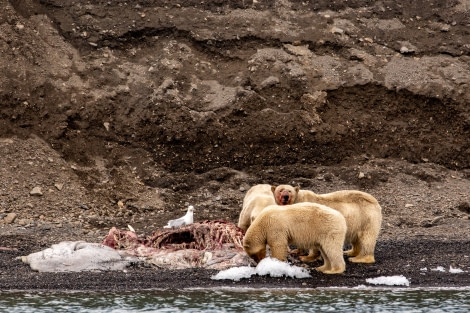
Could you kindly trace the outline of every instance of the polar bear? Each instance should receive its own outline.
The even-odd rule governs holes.
[[[243,201],[242,210],[239,217],[238,226],[245,231],[247,230],[252,222],[261,211],[267,206],[272,205],[276,203],[273,195],[271,185],[267,184],[259,184],[250,188],[246,194]]]
[[[352,248],[345,252],[351,262],[360,263],[374,263],[375,259],[374,254],[376,242],[380,231],[382,220],[382,210],[377,200],[371,195],[367,193],[355,190],[345,190],[324,194],[317,194],[308,190],[299,190],[299,187],[295,187],[287,185],[280,185],[273,189],[274,197],[277,204],[283,204],[279,200],[282,194],[285,194],[287,189],[292,193],[296,203],[311,202],[322,204],[332,208],[338,211],[345,217],[348,229],[346,236],[346,243],[350,243]],[[319,255],[313,249],[308,256],[313,260],[315,255]]]
[[[345,272],[345,262],[343,256],[343,247],[347,229],[345,218],[337,211],[320,204],[312,203],[299,203],[286,206],[272,205],[265,208],[253,222],[246,232],[243,241],[243,246],[246,253],[257,262],[266,257],[266,245],[270,246],[271,256],[282,261],[286,261],[289,243],[303,249],[312,249],[319,250],[325,263],[315,269],[326,274],[336,274]],[[309,261],[305,257],[302,261]]]

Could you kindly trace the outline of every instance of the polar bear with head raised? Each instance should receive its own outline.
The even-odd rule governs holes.
[[[325,194],[317,194],[308,190],[301,190],[297,187],[286,185],[280,185],[272,188],[276,204],[283,205],[285,201],[283,201],[286,194],[291,194],[295,203],[310,202],[324,205],[336,210],[344,216],[347,226],[346,243],[351,244],[352,248],[345,252],[351,262],[362,263],[374,263],[375,259],[374,252],[377,239],[380,231],[382,220],[382,210],[377,200],[371,195],[367,193],[355,190],[343,190]],[[316,251],[311,249],[309,257],[313,259]]]

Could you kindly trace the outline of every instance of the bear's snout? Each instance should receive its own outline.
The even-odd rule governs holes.
[[[285,205],[289,203],[290,195],[286,194],[287,195],[282,195],[281,200],[282,204]]]

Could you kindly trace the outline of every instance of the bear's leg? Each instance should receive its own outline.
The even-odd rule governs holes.
[[[309,254],[306,256],[299,256],[299,259],[304,262],[313,262],[319,260],[321,256],[321,254],[320,250],[316,248],[311,248],[313,249],[309,249]]]
[[[373,255],[369,255],[365,256],[358,256],[349,258],[349,261],[355,263],[375,263],[375,259]]]
[[[294,249],[290,249],[289,252],[291,254],[303,254],[306,252],[302,249],[296,248]]]
[[[344,251],[345,256],[354,257],[360,254],[361,248],[361,246],[359,240],[353,240],[355,241],[351,242],[352,247],[350,250]]]
[[[274,258],[275,258],[281,261],[286,261],[287,257],[288,249],[288,245],[287,241],[284,243],[280,243],[272,244],[274,245],[269,244],[271,252],[271,257]]]
[[[359,253],[350,255],[349,261],[356,263],[375,263],[374,251],[375,249],[376,240],[378,232],[374,231],[370,232],[363,232],[359,238],[357,246],[359,246]]]
[[[331,239],[326,242],[320,248],[324,261],[324,265],[316,269],[326,274],[339,274],[345,272],[345,264],[343,256],[343,249],[342,251],[343,243],[343,239],[339,236],[339,238],[332,240]]]
[[[315,270],[319,271],[324,273],[324,272],[329,270],[330,268],[330,262],[328,258],[328,257],[324,251],[321,246],[317,248],[318,249],[323,259],[324,263],[323,265],[315,268]]]

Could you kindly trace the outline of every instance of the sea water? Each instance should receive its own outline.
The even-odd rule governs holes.
[[[289,289],[234,289],[230,288],[212,289],[154,290],[127,292],[38,292],[0,291],[0,312],[23,313],[42,312],[98,312],[102,313],[135,312],[253,312],[257,313],[266,312],[442,312],[451,313],[470,312],[470,287],[449,289],[371,288],[359,288]]]

